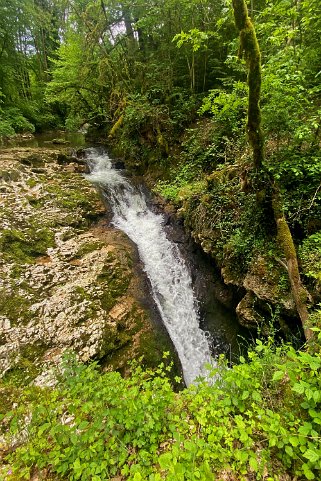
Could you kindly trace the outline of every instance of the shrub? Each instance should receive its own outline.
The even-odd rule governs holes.
[[[15,132],[9,121],[0,119],[0,138],[3,137],[9,137],[14,135],[15,133]]]
[[[28,132],[32,133],[36,130],[35,129],[34,125],[26,119],[18,108],[17,108],[12,107],[5,110],[5,115],[12,127],[16,133],[24,132]]]
[[[117,372],[99,373],[96,363],[88,366],[78,364],[72,357],[66,360],[56,389],[26,388],[20,400],[20,406],[2,417],[2,425],[10,425],[11,436],[16,440],[19,433],[25,433],[21,445],[6,459],[10,465],[4,468],[14,473],[5,479],[28,479],[32,468],[47,469],[64,479],[100,481],[119,476],[132,481],[147,480],[219,480],[222,473],[236,474],[238,480],[259,479],[279,480],[286,473],[304,480],[319,479],[321,467],[321,353],[296,350],[289,346],[273,347],[271,340],[266,346],[258,339],[254,348],[248,354],[248,361],[240,357],[240,364],[229,368],[223,357],[218,362],[218,366],[211,375],[215,377],[212,384],[202,381],[178,393],[174,392],[167,377],[168,368],[162,364],[157,371],[145,371],[136,365],[128,379],[123,378]]]

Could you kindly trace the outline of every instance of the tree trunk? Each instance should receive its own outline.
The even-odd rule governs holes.
[[[247,126],[247,132],[250,144],[253,150],[253,160],[254,166],[257,170],[261,169],[264,157],[264,141],[261,126],[261,112],[259,103],[261,90],[261,56],[259,47],[256,36],[255,30],[251,20],[248,15],[247,7],[244,0],[233,0],[234,15],[235,23],[240,35],[240,39],[239,58],[245,57],[248,71],[249,100]]]
[[[263,169],[264,153],[264,140],[261,125],[260,99],[261,85],[261,55],[253,23],[249,17],[245,0],[233,0],[235,23],[240,35],[240,42],[239,57],[245,57],[248,70],[249,102],[248,111],[247,130],[249,141],[253,151],[253,162],[254,168],[258,171]],[[277,187],[272,195],[272,204],[277,230],[277,241],[286,259],[286,263],[292,292],[298,314],[300,318],[306,339],[309,340],[313,337],[313,331],[306,326],[309,317],[307,306],[308,294],[301,281],[298,265],[298,261],[294,243],[289,227],[284,215],[281,200]],[[274,185],[273,178],[270,182]]]
[[[296,308],[300,318],[306,339],[308,340],[312,338],[314,332],[306,326],[309,316],[307,308],[308,293],[302,284],[300,276],[296,251],[291,233],[283,212],[281,198],[277,189],[274,191],[272,203],[274,215],[277,227],[277,238],[278,244],[285,256],[288,273],[293,297],[295,302]]]

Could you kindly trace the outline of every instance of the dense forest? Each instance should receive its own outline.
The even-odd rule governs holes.
[[[57,386],[41,388],[4,379],[0,385],[5,400],[0,408],[0,455],[4,436],[11,436],[10,449],[4,448],[0,480],[29,479],[112,481],[237,480],[295,481],[321,479],[321,308],[321,5],[319,0],[0,0],[0,141],[5,144],[47,131],[85,132],[87,141],[106,144],[115,158],[124,160],[129,171],[143,177],[154,194],[161,197],[218,271],[229,292],[230,303],[242,325],[252,330],[255,341],[233,366],[222,356],[210,376],[212,382],[201,381],[195,386],[179,389],[167,357],[155,371],[133,364],[127,378],[114,371],[101,373],[99,363],[81,364],[69,352],[57,375]]]

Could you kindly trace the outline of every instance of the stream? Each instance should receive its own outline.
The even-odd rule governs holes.
[[[112,168],[112,163],[107,154],[100,154],[94,149],[90,149],[87,153],[87,159],[91,172],[86,178],[101,188],[113,210],[113,225],[123,231],[136,245],[146,273],[150,282],[153,296],[163,321],[178,354],[181,363],[185,384],[189,385],[200,376],[206,376],[208,371],[205,366],[214,362],[211,356],[209,343],[205,332],[199,328],[200,321],[198,311],[197,301],[194,295],[191,276],[177,245],[168,239],[164,229],[165,219],[163,215],[154,213],[148,206],[143,194],[140,190],[129,183],[119,170]]]

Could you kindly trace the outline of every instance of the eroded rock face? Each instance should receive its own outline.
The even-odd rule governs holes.
[[[270,247],[252,250],[248,256],[252,260],[245,265],[241,265],[246,255],[242,244],[240,250],[243,255],[238,254],[237,237],[233,236],[233,231],[229,232],[230,240],[222,242],[223,235],[228,236],[223,228],[227,229],[228,222],[237,225],[237,219],[244,211],[245,207],[238,205],[235,192],[222,197],[226,203],[221,207],[219,202],[220,198],[215,197],[209,202],[206,195],[199,199],[192,199],[185,203],[181,210],[185,220],[185,224],[194,239],[210,257],[214,259],[216,265],[220,272],[225,285],[231,287],[236,294],[237,303],[236,312],[240,324],[251,329],[259,328],[261,332],[268,333],[273,316],[277,311],[277,321],[284,332],[289,332],[288,322],[293,323],[297,318],[297,314],[285,264],[277,255],[269,252]],[[277,246],[274,246],[274,251],[277,252]],[[237,193],[239,188],[234,188]]]
[[[27,380],[36,378],[45,369],[44,365],[59,361],[66,348],[75,351],[81,360],[106,358],[113,368],[123,367],[128,359],[140,355],[140,339],[153,336],[146,314],[135,299],[133,284],[131,250],[123,234],[102,228],[98,222],[105,210],[95,189],[67,162],[61,165],[61,152],[53,150],[19,148],[0,151],[1,226],[0,243],[1,249],[0,268],[0,371],[2,376],[21,376]]]

